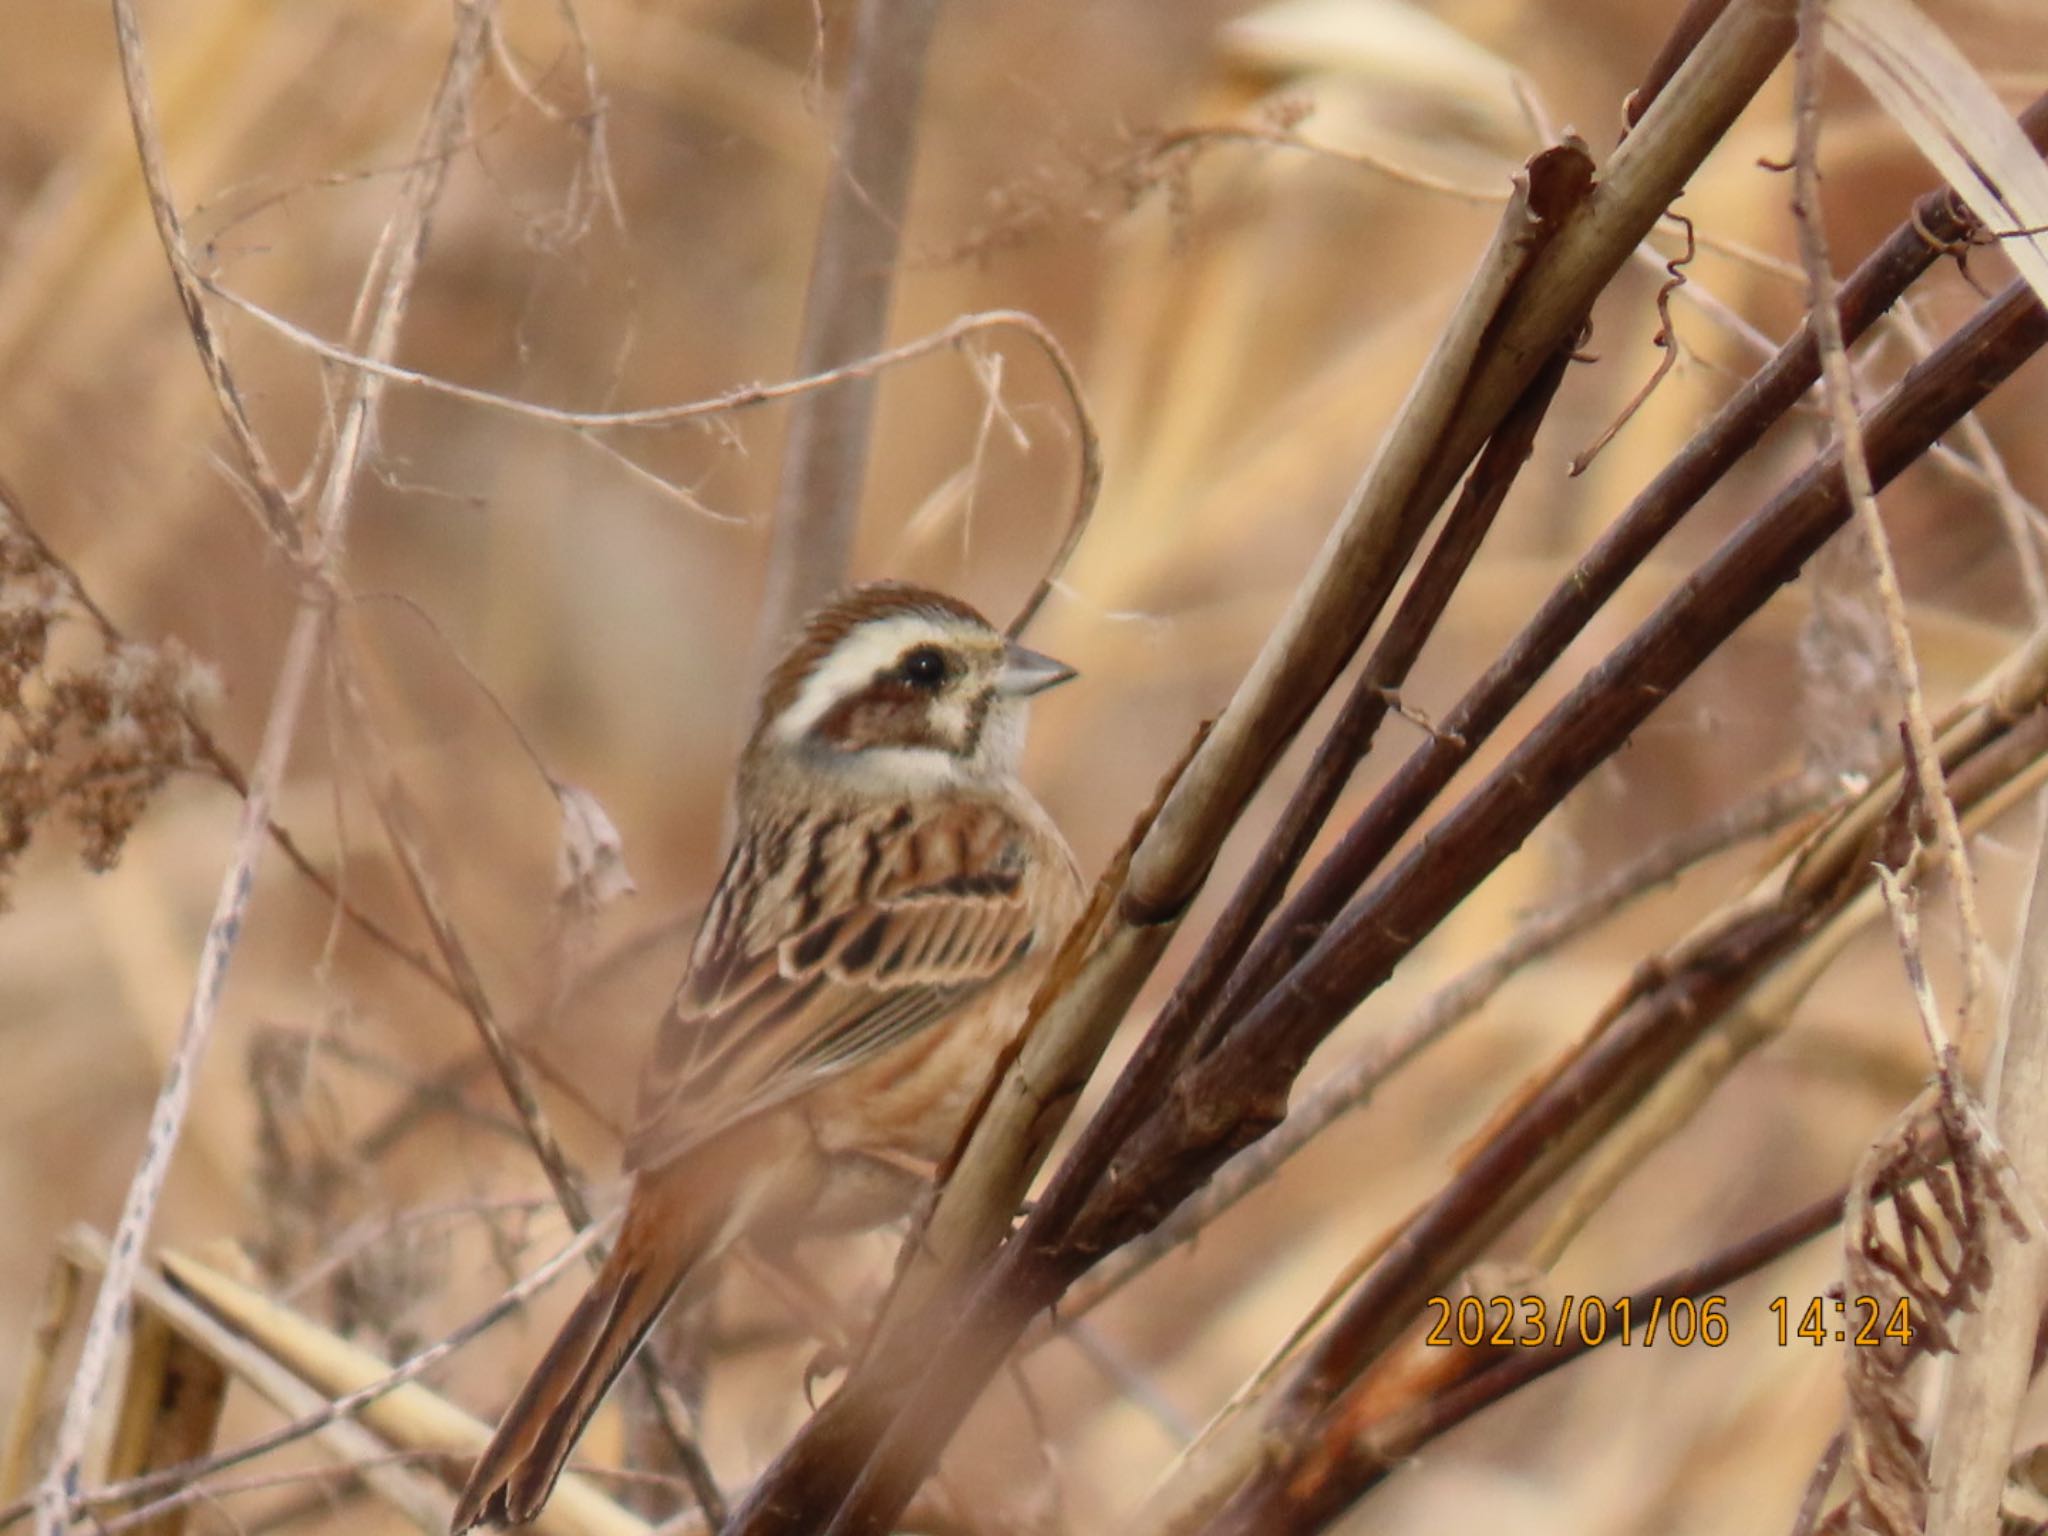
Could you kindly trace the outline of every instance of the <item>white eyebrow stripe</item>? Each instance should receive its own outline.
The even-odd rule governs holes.
[[[908,648],[921,643],[944,644],[950,637],[949,627],[927,616],[911,613],[870,620],[847,633],[805,681],[792,703],[779,714],[772,727],[774,734],[785,740],[798,740],[811,730],[834,705],[869,685],[877,673],[893,665]]]

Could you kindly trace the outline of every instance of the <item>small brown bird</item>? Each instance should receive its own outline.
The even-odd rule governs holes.
[[[701,922],[685,977],[663,1024],[626,1158],[634,1180],[617,1244],[479,1457],[452,1519],[457,1534],[486,1519],[521,1524],[540,1512],[587,1421],[686,1275],[742,1234],[772,1245],[800,1233],[861,1230],[901,1216],[953,1145],[996,1057],[1020,1026],[1032,991],[1082,902],[1078,871],[1061,833],[1015,777],[1029,698],[1076,675],[1071,668],[1009,642],[966,603],[908,584],[864,586],[818,611],[766,682],[757,720],[736,771],[737,838]]]

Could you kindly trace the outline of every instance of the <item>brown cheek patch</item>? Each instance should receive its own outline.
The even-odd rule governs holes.
[[[880,682],[834,705],[815,725],[812,734],[841,750],[850,751],[891,747],[950,747],[949,743],[935,741],[932,734],[928,699],[905,688]]]

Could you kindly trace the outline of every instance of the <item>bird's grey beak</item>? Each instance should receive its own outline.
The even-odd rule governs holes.
[[[996,678],[997,693],[1011,697],[1028,697],[1070,680],[1078,675],[1076,668],[1026,648],[1013,641],[1007,644],[1003,665]]]

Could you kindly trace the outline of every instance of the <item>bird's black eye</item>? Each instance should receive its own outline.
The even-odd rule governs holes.
[[[906,653],[900,664],[900,673],[905,682],[921,690],[935,691],[945,684],[948,673],[947,658],[939,648],[932,646],[919,646]]]

